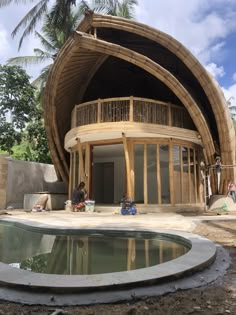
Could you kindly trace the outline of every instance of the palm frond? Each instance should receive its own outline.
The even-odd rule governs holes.
[[[43,62],[44,61],[49,59],[53,60],[54,58],[54,54],[52,54],[49,52],[43,50],[39,48],[35,48],[34,51],[34,52],[36,56],[41,58]]]
[[[8,59],[7,63],[10,64],[19,65],[27,67],[27,66],[32,65],[38,64],[46,60],[48,60],[48,58],[41,56],[19,56],[21,57],[16,57]]]
[[[52,65],[53,64],[50,64],[48,65],[42,69],[41,73],[31,84],[40,90],[45,86],[49,72]]]
[[[48,40],[42,35],[36,31],[35,32],[36,37],[38,37],[39,38],[42,45],[46,50],[53,52],[55,52],[55,46]]]
[[[13,38],[20,29],[21,28],[26,26],[22,36],[21,36],[18,48],[19,51],[20,49],[23,41],[25,37],[33,31],[36,26],[37,22],[40,20],[47,9],[47,5],[49,1],[50,0],[42,0],[36,4],[25,16],[19,23],[15,28],[12,33]]]

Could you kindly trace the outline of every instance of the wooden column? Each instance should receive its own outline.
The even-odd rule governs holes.
[[[72,185],[73,188],[71,189],[75,188],[75,184],[76,172],[76,152],[73,152],[73,158],[72,156],[73,161],[72,163],[73,167],[73,171],[71,172],[73,172],[72,177],[73,178]]]
[[[131,181],[131,171],[130,160],[128,148],[127,141],[125,134],[126,133],[122,133],[122,137],[124,148],[125,157],[126,165],[126,172],[127,190],[127,195],[132,198],[133,198],[132,194]]]
[[[72,192],[72,191],[74,187],[72,185],[72,177],[73,171],[72,173],[73,167],[73,156],[72,158],[73,154],[71,150],[70,151],[70,165],[69,180],[69,187],[68,196],[69,200],[71,200]]]
[[[78,182],[85,181],[85,173],[84,166],[83,155],[81,143],[79,138],[77,138],[77,148],[79,156],[79,175]]]
[[[135,185],[135,181],[134,164],[134,147],[133,142],[130,141],[129,144],[128,148],[129,152],[130,164],[130,170],[131,174],[130,172],[131,180],[131,197],[134,201],[135,196],[135,192],[134,189]]]
[[[90,153],[91,153],[90,149],[90,145],[87,143],[86,143],[85,160],[85,174],[86,182],[85,180],[88,196],[90,196],[90,190],[89,192],[90,182]]]
[[[147,204],[148,202],[148,192],[147,185],[148,187],[147,178],[147,144],[144,144],[144,170],[143,168],[144,176],[144,204]]]

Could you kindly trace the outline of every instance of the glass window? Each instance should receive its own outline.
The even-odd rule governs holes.
[[[175,145],[173,147],[173,159],[174,179],[173,177],[174,183],[174,203],[176,203],[177,204],[182,202],[181,176],[181,170],[180,151],[180,147]]]
[[[155,144],[148,144],[147,147],[147,176],[148,196],[148,203],[151,204],[156,204],[157,202],[157,166],[156,153],[156,149],[157,145]]]
[[[191,200],[190,200],[192,204],[192,202],[196,202],[195,193],[195,184],[196,186],[194,172],[195,166],[194,155],[194,151],[191,147],[190,150],[190,190],[191,194],[190,196]]]
[[[169,174],[169,146],[167,145],[160,145],[160,167],[161,187],[161,203],[164,204],[169,204],[170,202],[170,193]]]
[[[144,203],[144,145],[142,144],[136,144],[134,147],[134,162],[135,182],[135,202],[140,203]]]
[[[182,202],[184,203],[188,203],[189,201],[189,182],[188,165],[188,148],[186,147],[182,147],[182,159],[183,171],[182,175],[183,189],[183,198]]]

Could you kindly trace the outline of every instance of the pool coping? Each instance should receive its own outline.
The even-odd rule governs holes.
[[[36,291],[43,292],[67,293],[74,292],[85,292],[109,290],[113,290],[157,284],[176,279],[189,275],[195,272],[200,271],[209,266],[213,263],[216,257],[216,246],[212,241],[195,234],[187,232],[162,229],[146,228],[119,228],[109,227],[83,228],[64,226],[55,226],[34,222],[27,220],[18,220],[11,217],[6,219],[1,219],[1,222],[9,222],[11,225],[23,228],[31,231],[42,230],[46,233],[55,233],[56,230],[64,234],[69,230],[74,231],[84,230],[92,232],[105,230],[116,231],[130,231],[151,232],[171,235],[176,238],[183,238],[192,244],[191,249],[185,254],[173,260],[154,266],[128,271],[91,275],[61,275],[36,273],[15,268],[0,262],[0,284],[4,286]]]

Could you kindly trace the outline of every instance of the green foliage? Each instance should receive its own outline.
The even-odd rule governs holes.
[[[21,262],[20,268],[26,270],[30,270],[34,272],[43,273],[44,273],[47,271],[48,257],[51,255],[49,254],[40,254],[40,255],[29,258]]]
[[[6,114],[10,114],[10,119],[12,124],[15,128],[22,129],[26,126],[25,125],[30,119],[34,112],[35,103],[35,99],[34,95],[35,91],[34,87],[31,85],[29,80],[30,78],[22,68],[15,66],[0,65],[0,118],[5,117]]]
[[[22,137],[21,132],[33,116],[35,112],[35,98],[34,96],[35,90],[29,81],[29,77],[23,69],[17,66],[12,66],[0,65],[0,149],[6,151],[10,154],[12,153],[12,148],[14,144],[19,144]]]

